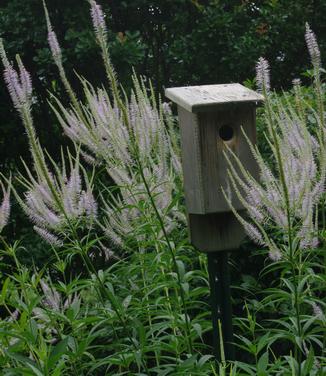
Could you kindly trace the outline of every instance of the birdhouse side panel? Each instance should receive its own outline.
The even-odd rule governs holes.
[[[203,214],[205,213],[204,208],[204,202],[202,182],[201,153],[200,154],[199,128],[198,119],[196,114],[191,113],[179,106],[178,107],[178,113],[181,138],[182,160],[182,165],[184,182],[185,198],[187,211],[188,213]]]

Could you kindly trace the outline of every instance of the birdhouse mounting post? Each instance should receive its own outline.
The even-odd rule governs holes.
[[[223,357],[228,360],[235,360],[235,354],[233,342],[232,310],[230,284],[230,274],[228,262],[228,251],[219,251],[217,252],[211,252],[207,254],[208,260],[208,264],[209,280],[211,295],[212,322],[213,330],[213,346],[215,359],[220,362]],[[221,354],[221,340],[223,340],[223,348],[224,354]],[[221,331],[219,327],[219,321],[221,324]]]
[[[228,262],[228,253],[239,249],[240,244],[244,237],[244,232],[231,210],[224,196],[223,191],[227,194],[234,208],[239,212],[244,211],[244,207],[233,191],[227,173],[227,162],[224,154],[230,149],[235,153],[250,174],[257,177],[258,166],[252,155],[244,133],[254,144],[256,140],[256,108],[263,100],[263,96],[239,84],[221,84],[170,88],[165,90],[165,96],[177,104],[181,139],[182,164],[184,181],[185,198],[190,236],[192,244],[208,255],[208,265],[211,294],[214,354],[217,360],[221,360],[221,342],[219,326],[220,320],[225,360],[234,360],[235,356],[233,340],[232,312],[230,286],[230,274]]]

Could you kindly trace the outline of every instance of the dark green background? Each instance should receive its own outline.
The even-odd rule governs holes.
[[[247,0],[158,0],[154,1],[138,0],[119,1],[115,0],[98,0],[107,14],[108,35],[112,59],[121,82],[128,88],[131,84],[130,75],[132,68],[152,79],[158,92],[162,92],[164,87],[180,85],[247,81],[250,86],[255,75],[255,63],[260,56],[265,56],[270,61],[273,86],[278,89],[289,87],[293,78],[301,75],[309,66],[309,59],[304,40],[305,21],[309,23],[317,35],[323,57],[326,45],[326,1],[288,0],[253,1]],[[22,56],[24,63],[32,75],[37,101],[34,106],[35,125],[42,143],[54,157],[58,156],[61,144],[67,142],[46,103],[49,89],[60,96],[62,88],[48,48],[45,22],[41,0],[0,0],[0,34],[3,38],[10,60],[18,53]],[[89,3],[85,0],[48,0],[49,14],[63,50],[66,71],[78,93],[80,89],[73,69],[95,84],[105,80],[103,67],[93,34],[89,13]],[[21,122],[12,105],[3,81],[0,79],[0,171],[6,174],[21,168],[20,158],[29,159],[28,145]],[[12,222],[11,234],[21,235],[25,228],[24,219],[17,214]]]

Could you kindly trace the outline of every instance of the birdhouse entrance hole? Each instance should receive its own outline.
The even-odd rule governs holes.
[[[219,135],[221,139],[225,142],[227,142],[231,141],[234,136],[234,130],[232,126],[228,124],[221,126],[219,130]]]

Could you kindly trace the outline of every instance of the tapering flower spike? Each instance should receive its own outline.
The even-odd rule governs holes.
[[[105,21],[105,16],[100,5],[96,3],[96,1],[95,0],[91,0],[90,2],[91,6],[91,15],[92,21],[96,35],[99,37],[103,37],[107,32]]]
[[[51,23],[46,5],[44,0],[43,0],[43,4],[46,20],[48,32],[48,42],[54,59],[56,63],[56,64],[61,63],[62,58],[62,54],[60,46],[56,35],[54,31]]]
[[[107,30],[105,20],[105,16],[101,7],[95,0],[90,0],[91,9],[90,10],[93,25],[98,43],[102,51],[102,55],[108,79],[110,83],[114,101],[119,104],[120,111],[124,111],[125,109],[120,99],[120,92],[115,70],[111,62],[110,54],[108,50],[107,35]]]
[[[61,61],[61,49],[58,42],[57,37],[55,33],[51,28],[48,33],[48,40],[51,51],[54,58],[54,59],[58,60],[60,59]]]
[[[266,94],[269,92],[270,88],[270,71],[268,61],[262,57],[260,57],[256,65],[256,78],[258,90],[263,93]]]
[[[21,85],[21,89],[23,94],[24,100],[29,103],[31,99],[32,95],[32,83],[31,78],[29,73],[24,66],[21,59],[19,55],[16,56],[18,57],[16,57],[19,69],[19,77]]]
[[[319,48],[316,37],[314,33],[311,29],[308,23],[306,23],[306,27],[305,38],[308,49],[310,55],[311,61],[314,67],[314,68],[318,69],[320,67],[321,63],[320,51]]]
[[[301,85],[301,80],[298,78],[296,78],[292,80],[292,83],[294,87],[295,88]]]
[[[31,102],[32,92],[32,85],[30,75],[25,68],[19,56],[17,58],[19,73],[14,69],[12,65],[7,58],[2,39],[0,39],[0,54],[2,62],[4,66],[4,78],[8,88],[9,93],[13,102],[14,106],[21,112],[24,106],[30,106]]]
[[[10,64],[5,68],[4,73],[4,79],[6,83],[10,96],[15,107],[19,110],[21,109],[21,101],[23,94],[20,86],[18,77],[17,73]]]
[[[36,226],[33,227],[36,233],[46,241],[46,242],[55,247],[61,247],[63,244],[63,242],[56,236],[43,228]]]
[[[80,105],[78,101],[77,97],[70,83],[67,78],[64,68],[62,58],[62,52],[56,35],[53,29],[48,12],[45,1],[43,0],[43,5],[45,14],[48,33],[48,41],[53,58],[56,65],[59,71],[59,74],[63,84],[68,94],[73,105],[80,114],[81,112]]]

